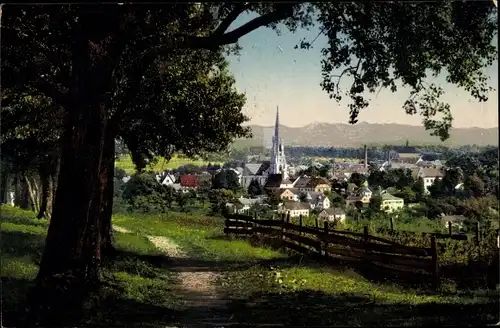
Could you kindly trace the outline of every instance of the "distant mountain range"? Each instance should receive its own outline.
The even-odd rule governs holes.
[[[451,138],[444,143],[440,141],[438,137],[432,136],[421,126],[417,126],[397,124],[373,124],[362,122],[355,125],[336,123],[315,123],[300,127],[294,127],[280,126],[280,134],[284,141],[285,145],[294,146],[324,146],[347,147],[359,147],[364,144],[371,145],[381,145],[385,144],[398,145],[404,145],[408,139],[409,145],[444,145],[448,146],[477,145],[498,145],[498,128],[452,128],[451,133]],[[255,125],[250,125],[253,135],[253,139],[238,139],[234,144],[239,145],[256,146],[269,145],[274,128]]]

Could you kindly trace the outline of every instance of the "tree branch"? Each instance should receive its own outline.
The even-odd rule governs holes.
[[[237,17],[247,9],[247,5],[244,3],[237,3],[235,7],[220,24],[217,28],[213,34],[213,35],[220,36],[224,34],[232,23],[237,19]]]
[[[220,35],[213,34],[207,37],[187,37],[186,48],[197,49],[203,48],[212,49],[224,45],[236,43],[241,37],[259,28],[281,20],[291,16],[293,12],[292,10],[297,3],[283,5],[281,8],[267,14],[255,18],[241,26],[230,32]]]
[[[3,74],[10,76],[9,82],[13,82],[13,86],[29,86],[36,89],[41,93],[47,97],[51,98],[55,103],[63,107],[67,108],[69,104],[69,99],[67,95],[62,92],[56,87],[50,83],[46,80],[38,76],[34,73],[28,74],[23,74],[19,72],[15,69],[11,69],[8,65],[4,65],[4,71],[6,67],[8,72]],[[31,71],[35,73],[35,70]]]

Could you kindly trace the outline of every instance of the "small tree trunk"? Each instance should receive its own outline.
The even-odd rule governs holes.
[[[25,182],[28,190],[29,200],[29,204],[31,205],[31,209],[34,211],[39,211],[40,207],[41,197],[40,191],[39,184],[36,177],[33,176],[28,174],[24,174],[24,178],[23,179]]]
[[[7,202],[7,190],[8,190],[7,186],[8,180],[8,174],[7,176],[6,172],[1,172],[0,189],[0,204],[3,204]]]
[[[50,177],[45,170],[41,169],[39,172],[41,183],[41,200],[40,209],[37,215],[37,218],[40,219],[47,217],[47,211],[49,199],[50,189]]]

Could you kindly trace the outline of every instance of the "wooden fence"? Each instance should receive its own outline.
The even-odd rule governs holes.
[[[328,222],[324,222],[323,227],[307,227],[302,225],[302,217],[299,217],[299,225],[291,223],[289,215],[282,215],[279,220],[262,219],[245,215],[231,214],[226,217],[224,234],[251,235],[263,235],[281,239],[280,245],[303,254],[318,255],[327,258],[332,258],[349,261],[360,261],[400,271],[415,272],[430,275],[437,285],[438,279],[438,271],[436,241],[436,236],[431,236],[431,248],[425,248],[405,246],[386,239],[370,235],[367,227],[363,227],[365,232],[361,233],[339,230],[329,229]]]

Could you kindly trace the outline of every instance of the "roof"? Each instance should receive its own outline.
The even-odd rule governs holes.
[[[310,178],[308,183],[307,186],[307,187],[314,188],[319,185],[321,184],[325,184],[329,185],[329,181],[324,178],[320,177],[313,177],[315,178]]]
[[[300,195],[301,192],[298,189],[294,188],[282,188],[277,191],[277,193],[280,195],[284,193],[284,192],[288,190],[289,191],[296,195]]]
[[[386,200],[403,200],[403,199],[392,195],[386,192],[381,194],[381,197],[383,201]]]
[[[344,215],[345,213],[345,211],[341,208],[335,207],[337,208],[331,208],[325,209],[321,212],[325,212],[329,215]]]
[[[437,168],[429,167],[424,167],[422,168],[423,176],[426,177],[444,177],[444,172],[441,170]]]
[[[264,161],[259,168],[256,174],[257,175],[262,175],[268,170],[270,166],[270,162],[268,161]]]
[[[310,205],[309,203],[299,202],[284,202],[283,204],[283,208],[287,210],[308,210],[310,209]]]
[[[282,175],[280,174],[273,174],[269,175],[266,183],[264,187],[265,188],[279,188],[281,184],[282,180]]]
[[[246,205],[251,206],[258,203],[261,200],[257,199],[252,199],[241,197],[237,200],[243,205]]]
[[[180,177],[180,185],[184,187],[197,187],[198,185],[198,181],[197,176],[189,174],[187,174]]]
[[[306,194],[308,198],[307,198],[309,201],[316,202],[320,199],[318,198],[324,198],[324,197],[323,193],[319,192],[307,192]]]
[[[295,181],[294,186],[294,188],[306,188],[307,184],[308,186],[309,180],[312,178],[306,177],[300,177]]]
[[[467,220],[467,217],[466,217],[462,215],[446,215],[448,216],[443,216],[441,219],[442,222],[463,222]]]
[[[243,169],[243,174],[246,175],[257,175],[257,173],[262,165],[262,164],[247,163]]]

